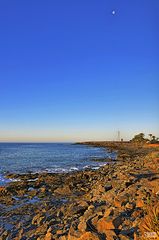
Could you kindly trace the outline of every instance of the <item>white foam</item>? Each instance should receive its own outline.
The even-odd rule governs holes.
[[[39,179],[37,178],[33,179],[29,179],[27,180],[28,182],[37,181]]]

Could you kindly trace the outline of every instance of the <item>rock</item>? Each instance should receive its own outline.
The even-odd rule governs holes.
[[[20,179],[20,182],[10,183],[5,187],[0,187],[0,200],[2,208],[2,212],[4,223],[10,223],[12,231],[8,232],[3,229],[1,234],[4,240],[9,239],[15,239],[59,240],[97,240],[106,239],[110,240],[119,239],[126,240],[135,238],[134,230],[140,225],[141,219],[146,215],[146,208],[149,202],[153,204],[159,200],[159,180],[156,166],[151,168],[152,163],[149,155],[144,162],[144,167],[142,163],[145,155],[144,150],[140,149],[142,156],[138,153],[137,149],[131,149],[126,147],[126,149],[117,149],[122,158],[122,154],[128,154],[123,162],[117,162],[114,164],[108,164],[98,170],[87,170],[79,172],[55,174],[47,173],[42,173],[32,176],[32,174],[18,175],[15,177]],[[35,196],[40,200],[39,204],[33,201],[28,200]],[[139,238],[140,240],[140,232],[137,232]],[[37,181],[32,181],[37,178]]]
[[[106,218],[104,217],[100,219],[97,224],[97,230],[102,233],[105,233],[106,235],[107,230],[112,230],[117,229],[122,222],[121,219],[121,217],[112,218],[108,217]]]
[[[105,218],[109,216],[113,216],[114,214],[114,209],[112,207],[107,209],[106,210],[104,214],[104,216]]]
[[[115,198],[114,201],[114,206],[118,208],[121,208],[121,203],[118,198]]]
[[[60,235],[59,240],[67,240],[68,239],[67,236],[63,235],[65,236],[61,236]]]
[[[80,238],[81,234],[79,230],[78,229],[79,220],[74,221],[71,225],[71,226],[69,230],[68,236],[68,240],[75,240]]]
[[[125,206],[126,209],[130,210],[134,209],[136,204],[134,203],[130,203],[128,202]]]
[[[46,191],[46,187],[44,186],[40,188],[40,191],[43,193],[47,192]]]
[[[137,209],[139,208],[135,209],[131,216],[135,219],[138,217],[143,217],[143,210],[141,209]]]
[[[44,240],[53,240],[53,234],[51,232],[47,232],[47,234],[45,236]]]
[[[10,231],[7,230],[3,232],[0,237],[0,240],[6,240],[8,238]]]
[[[130,240],[130,237],[120,234],[118,236],[120,240]]]
[[[105,191],[108,191],[112,189],[113,188],[111,184],[107,184],[106,186],[105,184]]]
[[[36,236],[43,235],[44,237],[47,231],[47,227],[49,226],[47,226],[43,224],[44,225],[41,225],[36,228],[35,228],[34,232]],[[24,235],[25,235],[25,234],[24,233]]]
[[[80,240],[100,240],[100,238],[98,238],[98,236],[93,233],[89,232],[87,232],[83,234],[79,239]]]
[[[81,205],[77,206],[76,205],[70,210],[72,210],[72,214],[79,214],[83,215],[86,210],[87,210],[87,206],[79,206]]]
[[[64,216],[64,214],[60,209],[57,213],[57,217],[60,218]]]
[[[127,194],[123,194],[125,195],[121,195],[115,198],[114,201],[114,205],[119,208],[121,208],[121,207],[126,205],[129,201],[129,195]]]
[[[133,183],[134,185],[134,178],[130,179],[129,180],[124,182],[125,184],[125,186],[126,188],[132,185]]]
[[[86,231],[87,227],[86,220],[84,217],[82,217],[78,220],[80,221],[78,225],[78,229],[81,233],[82,232]]]
[[[111,240],[118,239],[116,233],[112,230],[107,230],[105,234],[106,235],[106,239]]]
[[[35,225],[39,225],[44,221],[45,217],[40,215],[40,213],[36,215],[35,215],[32,220],[32,224]]]
[[[54,189],[54,193],[62,195],[67,195],[71,193],[71,191],[69,187],[70,186],[63,186],[65,187],[60,187],[55,190]]]
[[[99,220],[99,216],[98,215],[94,217],[91,219],[91,221],[92,225],[96,228],[97,228],[97,224]]]
[[[5,191],[5,187],[0,186],[0,193],[1,193]]]
[[[136,203],[136,207],[137,207],[141,208],[145,205],[143,200],[140,198],[138,199],[137,199]]]
[[[99,220],[97,224],[97,228],[98,232],[103,233],[105,233],[106,235],[107,230],[111,230],[116,228],[115,227],[112,220],[108,220],[107,218],[103,218]]]

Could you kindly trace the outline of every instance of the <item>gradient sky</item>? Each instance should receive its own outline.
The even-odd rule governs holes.
[[[59,141],[96,140],[115,140],[119,129],[123,138],[128,139],[138,132],[151,133],[159,136],[159,27],[159,0],[153,0],[66,0],[0,0],[0,141]],[[111,14],[114,9],[116,14]]]

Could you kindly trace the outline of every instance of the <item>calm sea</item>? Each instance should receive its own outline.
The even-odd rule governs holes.
[[[44,171],[51,172],[66,172],[83,169],[91,167],[92,168],[97,168],[104,163],[99,162],[95,162],[91,160],[95,158],[111,157],[115,157],[115,153],[108,153],[105,149],[94,147],[87,146],[83,145],[74,145],[70,143],[0,143],[0,185],[4,184],[7,180],[3,177],[7,173],[15,173],[40,172]]]

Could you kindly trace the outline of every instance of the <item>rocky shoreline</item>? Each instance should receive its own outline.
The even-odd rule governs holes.
[[[90,145],[109,148],[109,150],[118,152],[117,161],[111,162],[97,170],[93,170],[89,169],[77,172],[56,174],[50,173],[25,174],[8,174],[7,177],[16,179],[18,181],[9,183],[4,187],[0,187],[0,239],[15,240],[35,239],[56,240],[90,240],[119,239],[123,240],[130,239],[158,239],[157,236],[159,230],[158,215],[154,227],[145,228],[147,219],[149,215],[149,209],[154,209],[159,212],[159,147],[153,148],[154,147],[136,146],[128,143],[92,142],[86,143]]]

